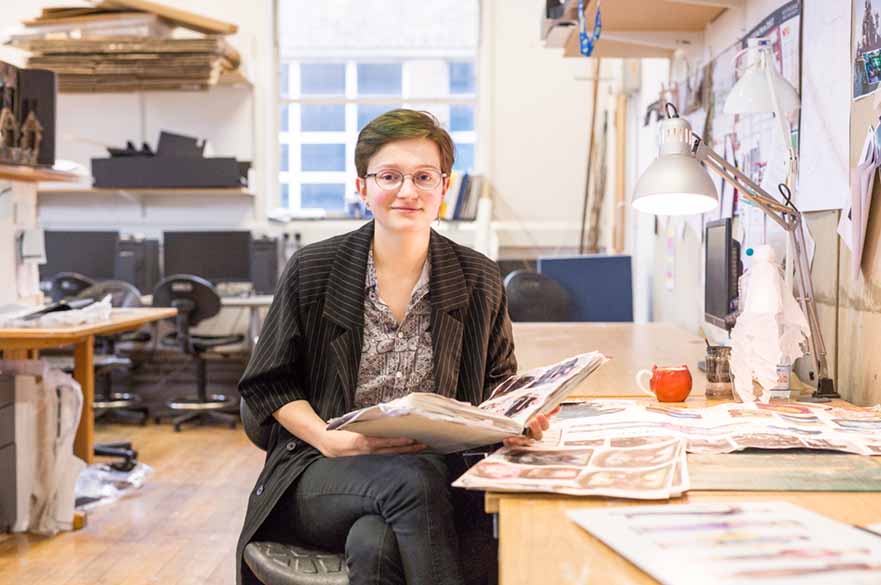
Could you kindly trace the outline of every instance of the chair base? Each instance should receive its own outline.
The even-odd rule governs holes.
[[[244,548],[244,560],[257,578],[265,585],[348,585],[349,581],[344,556],[296,546],[270,542],[251,542]]]
[[[172,422],[175,432],[181,432],[183,424],[194,422],[202,425],[206,422],[226,425],[232,429],[236,428],[238,421],[238,417],[234,414],[212,410],[199,410],[180,415],[172,418]]]
[[[134,422],[144,426],[147,422],[150,415],[150,411],[148,407],[143,405],[139,396],[135,394],[127,393],[113,393],[108,396],[99,396],[93,403],[96,421],[100,419],[109,419],[115,421],[130,422]]]
[[[208,395],[206,399],[196,398],[175,398],[167,403],[168,407],[175,411],[208,411],[224,409],[233,406],[232,401],[224,395]]]
[[[93,451],[95,456],[108,457],[112,457],[122,459],[122,461],[114,462],[109,465],[117,471],[127,472],[134,468],[137,464],[138,451],[134,450],[131,442],[114,442],[112,443],[100,443],[95,445]]]

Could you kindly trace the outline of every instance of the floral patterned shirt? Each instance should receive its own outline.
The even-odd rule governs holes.
[[[401,323],[397,323],[390,308],[379,296],[372,249],[368,256],[365,281],[364,314],[364,327],[361,358],[354,403],[355,408],[361,408],[401,397],[415,391],[434,392],[433,353],[430,326],[431,306],[429,300],[430,256],[426,258],[421,274],[414,287],[404,318]]]

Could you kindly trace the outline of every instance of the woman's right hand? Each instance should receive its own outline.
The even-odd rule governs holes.
[[[342,430],[329,430],[324,432],[317,446],[320,452],[327,457],[339,457],[370,454],[408,454],[417,453],[425,449],[425,445],[406,438],[388,438],[372,437],[353,432]]]

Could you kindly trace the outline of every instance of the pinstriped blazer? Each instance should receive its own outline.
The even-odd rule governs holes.
[[[371,221],[358,230],[307,246],[290,259],[280,280],[257,344],[238,388],[254,414],[272,428],[266,463],[250,496],[245,520],[237,549],[237,583],[259,583],[242,562],[243,547],[252,540],[286,490],[312,461],[323,456],[315,449],[296,438],[272,418],[273,411],[294,400],[307,400],[324,421],[352,410],[360,362],[364,318],[363,313],[367,259],[372,242],[374,225]],[[433,369],[436,392],[476,404],[487,398],[491,390],[517,370],[506,299],[497,264],[481,254],[457,244],[432,230],[430,237],[431,263],[429,298],[431,306],[430,328],[434,358]]]

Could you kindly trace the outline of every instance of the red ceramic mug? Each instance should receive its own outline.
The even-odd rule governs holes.
[[[636,385],[644,392],[656,398],[661,402],[682,402],[687,398],[692,388],[692,378],[687,365],[668,367],[660,367],[656,365],[650,370],[642,370],[636,374]],[[645,387],[642,380],[645,375],[650,375],[649,388]]]

